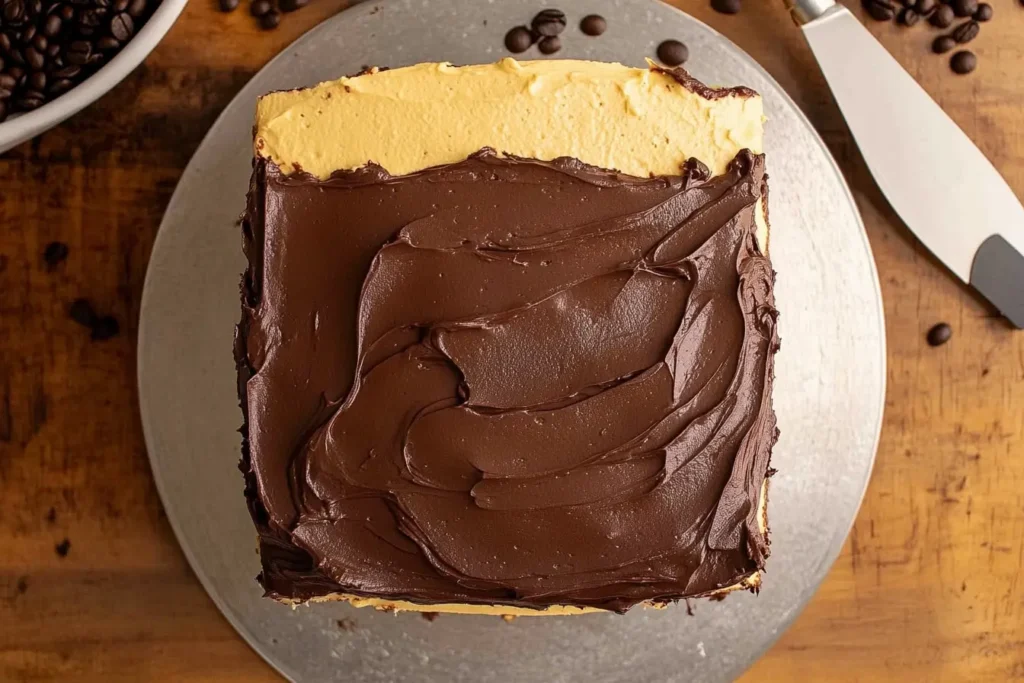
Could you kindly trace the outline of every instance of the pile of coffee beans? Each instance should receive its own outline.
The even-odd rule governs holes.
[[[151,15],[159,0],[0,0],[0,122],[15,112],[31,111],[64,93],[86,79],[113,57]]]
[[[555,9],[544,9],[534,16],[529,27],[523,25],[514,27],[507,32],[504,41],[507,49],[514,54],[520,54],[536,44],[541,54],[549,55],[558,52],[562,47],[560,35],[567,27],[567,18],[563,11]],[[581,30],[588,35],[599,35],[605,31],[607,25],[604,19],[596,15],[590,15],[581,21]]]
[[[878,21],[896,21],[900,26],[908,27],[924,23],[947,32],[936,37],[931,44],[932,51],[937,54],[946,54],[974,40],[980,33],[981,24],[994,18],[994,10],[990,4],[976,0],[862,0],[862,5],[870,17]],[[970,73],[977,68],[977,57],[973,52],[961,48],[950,57],[950,67],[953,72],[961,75]]]
[[[280,23],[282,14],[293,12],[304,7],[309,4],[310,0],[251,0],[249,6],[249,12],[256,20],[261,28],[268,30],[276,28]],[[219,9],[224,12],[232,12],[238,8],[241,0],[217,0]]]

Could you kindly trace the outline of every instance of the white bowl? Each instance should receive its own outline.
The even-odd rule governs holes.
[[[0,124],[0,154],[15,146],[53,127],[81,110],[112,89],[148,56],[168,31],[187,4],[187,0],[162,0],[152,15],[144,25],[109,62],[88,78],[57,98],[32,111],[13,115]]]

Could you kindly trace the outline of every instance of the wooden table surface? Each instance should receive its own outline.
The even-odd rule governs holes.
[[[215,117],[259,67],[302,32],[346,5],[343,0],[318,0],[267,34],[255,28],[244,7],[230,16],[215,12],[212,0],[195,0],[147,62],[103,99],[58,128],[0,157],[0,681],[273,681],[279,678],[235,633],[202,590],[174,540],[152,482],[136,406],[135,335],[144,273],[161,214],[186,163]],[[878,263],[888,322],[888,397],[878,462],[862,509],[842,554],[810,606],[745,678],[750,681],[878,681],[1024,681],[1024,333],[1013,331],[935,262],[899,222],[871,181],[805,45],[777,1],[750,1],[736,17],[713,14],[704,0],[674,0],[733,39],[766,67],[810,117],[838,159],[857,197]],[[945,59],[928,53],[934,29],[872,24],[871,29],[973,138],[1024,196],[1024,8],[1015,0],[992,0],[997,14],[974,44],[981,66],[971,77],[952,76]],[[84,296],[121,321],[121,336],[97,343],[66,315],[70,301]],[[939,320],[953,325],[953,340],[939,349],[926,346],[925,331]],[[50,273],[41,252],[54,239],[70,245],[69,259]],[[71,543],[64,558],[55,550],[65,539]]]

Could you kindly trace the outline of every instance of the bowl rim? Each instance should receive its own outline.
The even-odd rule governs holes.
[[[142,27],[106,65],[70,90],[33,111],[25,112],[0,124],[0,145],[15,144],[40,134],[77,113],[111,90],[139,65],[153,51],[175,22],[189,0],[162,0],[153,14]]]

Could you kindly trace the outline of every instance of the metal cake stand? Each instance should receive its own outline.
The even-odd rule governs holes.
[[[782,435],[774,452],[770,511],[772,554],[761,595],[735,594],[721,603],[698,602],[692,618],[684,608],[504,622],[500,618],[444,615],[431,623],[417,614],[386,614],[335,604],[291,609],[261,598],[254,530],[244,503],[238,463],[240,415],[231,350],[233,326],[239,317],[238,284],[244,265],[236,219],[242,209],[251,166],[251,128],[256,96],[268,91],[308,85],[358,71],[364,65],[400,66],[423,61],[478,63],[504,58],[503,32],[530,19],[538,4],[501,0],[388,0],[361,4],[330,19],[290,46],[250,81],[215,123],[189,164],[168,207],[151,258],[142,304],[138,354],[141,415],[153,471],[167,514],[194,571],[222,612],[254,649],[285,676],[296,681],[538,681],[717,681],[735,678],[775,641],[810,599],[839,552],[860,504],[872,468],[884,403],[885,361],[883,316],[875,266],[855,204],[832,158],[806,119],[769,75],[734,45],[704,25],[666,5],[648,0],[560,0],[559,5],[571,18],[559,57],[617,61],[641,66],[661,39],[677,36],[691,47],[690,71],[707,83],[748,85],[763,93],[768,117],[767,152],[771,180],[772,258],[779,275],[777,292],[783,348],[777,360],[776,406]],[[609,31],[597,40],[580,35],[575,22],[592,11],[608,18]]]

